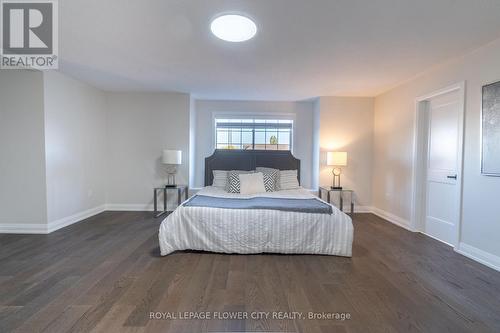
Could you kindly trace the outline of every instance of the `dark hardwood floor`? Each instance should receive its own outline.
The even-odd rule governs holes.
[[[370,214],[355,215],[355,239],[352,258],[305,255],[231,255],[185,252],[159,257],[157,233],[160,220],[153,220],[146,212],[105,212],[86,221],[47,235],[0,235],[0,332],[144,332],[308,332],[500,332],[500,274],[453,252],[450,248],[423,235],[411,233]],[[250,315],[262,312],[260,319],[226,320],[150,319],[150,312],[176,313],[180,312],[241,313]],[[350,314],[350,319],[343,320],[298,318],[292,319],[274,319],[277,310],[292,316],[299,312],[305,317],[309,312]]]

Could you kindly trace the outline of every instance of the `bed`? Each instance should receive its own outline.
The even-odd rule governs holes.
[[[229,193],[222,189],[211,186],[213,179],[213,170],[253,170],[257,167],[268,167],[283,170],[297,170],[300,176],[300,161],[296,159],[287,151],[230,151],[216,150],[205,162],[205,187],[194,196],[183,203],[160,224],[159,239],[161,255],[167,255],[178,250],[198,250],[214,252],[248,254],[259,253],[317,254],[345,256],[350,257],[352,253],[353,227],[350,217],[336,208],[319,199],[309,191],[303,188],[247,195],[238,193]]]

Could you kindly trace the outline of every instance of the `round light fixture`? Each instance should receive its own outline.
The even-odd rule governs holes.
[[[233,14],[228,14],[219,16],[212,21],[210,27],[213,34],[217,37],[225,41],[232,42],[241,42],[246,41],[254,37],[257,31],[256,24],[252,20],[247,17],[241,15]]]

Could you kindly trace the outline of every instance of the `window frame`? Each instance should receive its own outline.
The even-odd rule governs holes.
[[[283,151],[289,151],[293,154],[294,149],[295,145],[295,132],[296,120],[295,114],[291,113],[278,113],[268,112],[264,113],[244,112],[212,112],[212,146],[213,150],[217,149],[217,119],[227,119],[236,120],[241,119],[254,120],[258,119],[267,120],[288,120],[292,122],[290,138],[290,150],[280,150]],[[254,149],[255,145],[255,136],[253,133],[252,136],[253,140],[252,144],[253,150],[263,150],[261,149]],[[243,149],[233,149],[236,150],[245,150]],[[254,130],[251,131],[254,133]]]

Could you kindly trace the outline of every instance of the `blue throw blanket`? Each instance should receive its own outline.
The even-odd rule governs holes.
[[[328,214],[332,214],[332,207],[320,200],[315,198],[306,199],[284,198],[255,197],[253,198],[224,198],[200,195],[196,195],[182,205],[184,206],[189,207],[204,207],[230,209],[263,209],[307,213]]]

